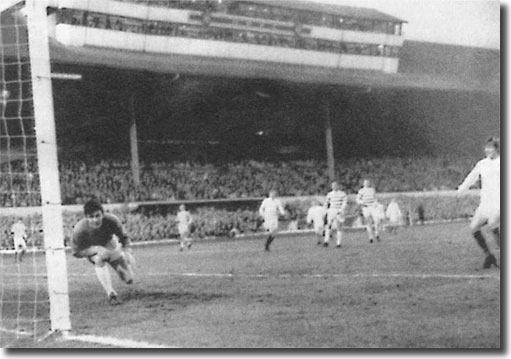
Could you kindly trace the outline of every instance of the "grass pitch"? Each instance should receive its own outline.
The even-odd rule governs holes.
[[[483,254],[470,235],[467,222],[403,228],[395,235],[383,233],[382,242],[369,244],[365,232],[345,232],[342,248],[328,247],[319,247],[313,235],[278,235],[269,252],[263,252],[264,238],[195,242],[191,249],[179,252],[176,244],[159,244],[135,247],[134,253],[137,260],[135,284],[129,286],[112,277],[123,305],[110,306],[90,264],[68,255],[69,283],[73,334],[79,336],[87,335],[108,340],[97,342],[63,341],[52,338],[37,342],[20,338],[7,342],[8,334],[2,333],[5,347],[71,347],[88,348],[151,345],[187,348],[501,348],[500,269],[482,270]],[[2,308],[3,327],[12,321],[15,307],[4,304]],[[27,298],[33,285],[28,281],[12,297]],[[5,300],[8,296],[6,285],[3,291]],[[40,266],[42,256],[33,262]]]

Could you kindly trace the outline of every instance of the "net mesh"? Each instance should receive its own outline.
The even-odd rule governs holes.
[[[49,332],[50,325],[49,306],[44,255],[42,251],[42,220],[40,212],[41,198],[36,146],[35,121],[34,117],[31,74],[28,48],[27,23],[22,11],[25,2],[20,2],[0,14],[0,150],[0,300],[0,346],[5,347],[25,346],[22,342],[36,341]],[[26,251],[23,255],[20,247],[14,245],[15,235],[19,237],[25,237]],[[20,227],[12,227],[17,220],[24,224]]]

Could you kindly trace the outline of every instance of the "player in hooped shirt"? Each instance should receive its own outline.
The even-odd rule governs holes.
[[[497,138],[492,137],[487,140],[484,150],[486,157],[478,162],[458,188],[458,193],[467,190],[479,180],[481,180],[480,205],[476,210],[471,222],[470,226],[472,233],[478,244],[482,249],[486,256],[483,266],[485,269],[489,268],[493,265],[498,267],[496,258],[491,252],[481,231],[482,227],[486,225],[491,229],[491,233],[500,249],[500,144]]]
[[[357,204],[361,206],[364,222],[369,238],[369,242],[373,243],[374,239],[380,242],[379,233],[379,229],[381,218],[381,210],[377,201],[376,196],[376,190],[372,185],[370,180],[366,179],[363,182],[363,186],[358,192],[356,199]]]
[[[333,182],[331,186],[332,190],[327,194],[325,204],[327,211],[327,223],[324,238],[324,247],[328,247],[328,243],[330,238],[330,234],[332,230],[336,230],[337,238],[337,248],[341,248],[342,236],[342,226],[345,220],[345,215],[348,198],[345,192],[340,189],[338,182]]]
[[[113,288],[110,273],[107,264],[111,266],[125,283],[130,284],[133,282],[133,274],[132,267],[134,260],[131,251],[131,243],[119,219],[115,216],[111,214],[105,213],[101,204],[95,200],[91,200],[84,204],[84,212],[86,217],[78,222],[74,228],[71,242],[72,252],[75,257],[80,258],[87,258],[94,266],[97,277],[103,288],[106,291],[110,304],[120,304],[116,292]]]

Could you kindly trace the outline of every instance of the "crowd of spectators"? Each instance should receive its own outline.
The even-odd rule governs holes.
[[[290,27],[286,33],[276,28],[274,32],[268,31],[268,26],[273,27],[278,25],[262,23],[258,26],[253,26],[249,29],[242,29],[246,24],[246,20],[240,20],[243,24],[239,23],[232,27],[227,27],[198,24],[184,24],[122,17],[90,12],[84,12],[71,9],[59,9],[57,20],[60,23],[127,32],[152,35],[174,36],[201,39],[261,45],[308,50],[323,52],[372,56],[398,57],[399,47],[379,44],[355,43],[347,43],[325,39],[318,39],[310,37],[298,36],[294,27]],[[201,22],[208,21],[198,14],[196,20]]]
[[[250,198],[259,198],[265,196],[272,187],[277,190],[280,196],[303,196],[325,194],[330,188],[326,162],[316,160],[307,160],[272,162],[264,162],[251,160],[228,163],[169,162],[150,162],[141,164],[140,184],[135,186],[129,160],[105,160],[98,163],[66,162],[60,164],[60,175],[62,203],[66,205],[82,204],[91,197],[97,198],[103,203],[118,203],[152,201],[208,200]],[[356,193],[361,185],[361,180],[366,177],[372,178],[379,192],[399,192],[444,190],[455,189],[475,161],[474,158],[450,156],[452,157],[400,158],[348,159],[337,160],[336,177],[347,193]],[[38,184],[35,167],[24,172],[22,164],[12,163],[10,169],[6,164],[2,165],[2,174],[0,178],[0,200],[3,207],[39,205],[40,201]]]
[[[205,200],[262,197],[272,188],[276,188],[281,196],[302,196],[322,194],[330,190],[326,162],[311,160],[276,162],[261,162],[252,160],[232,163],[204,164],[193,162],[156,162],[143,164],[141,170],[141,184],[135,187],[128,161],[102,162],[98,164],[72,163],[61,164],[62,197],[65,204],[79,204],[91,196],[95,196],[105,203],[148,201]],[[367,160],[355,159],[340,160],[337,164],[336,177],[348,193],[356,193],[364,176],[373,179],[379,192],[429,191],[455,189],[473,163],[475,159],[454,157],[429,158],[384,158]]]
[[[292,23],[298,22],[303,25],[308,25],[355,31],[371,32],[393,34],[400,34],[399,22],[343,17],[326,12],[301,10],[268,4],[245,3],[241,2],[225,6],[225,3],[220,0],[122,0],[120,1],[131,3],[142,4],[151,6],[202,11],[210,12],[217,11],[222,11],[232,15],[236,15]]]
[[[120,0],[123,2],[133,3],[161,7],[180,9],[184,9],[200,11],[215,11],[219,6],[221,1],[215,0]]]
[[[281,224],[286,228],[304,228],[306,212],[310,204],[299,196],[325,195],[330,187],[326,163],[316,160],[284,161],[280,162],[244,161],[228,163],[170,162],[155,162],[143,163],[141,169],[141,185],[135,186],[128,161],[106,160],[98,163],[64,162],[60,164],[60,177],[63,204],[82,204],[93,196],[105,204],[149,201],[174,203],[185,200],[205,201],[191,211],[194,217],[194,236],[201,238],[243,234],[261,231],[261,222],[256,210],[231,208],[223,209],[213,205],[220,199],[255,199],[255,203],[267,194],[271,188],[276,188],[280,196],[297,197],[286,205],[287,216]],[[478,198],[411,197],[398,192],[448,190],[454,190],[473,164],[476,158],[450,156],[439,158],[394,158],[348,159],[338,160],[336,176],[348,194],[356,193],[364,177],[372,178],[379,192],[393,192],[403,210],[418,218],[433,219],[437,220],[469,217],[477,204]],[[40,198],[36,165],[30,161],[14,161],[1,165],[0,188],[0,199],[3,207],[40,205]],[[125,210],[115,212],[121,218],[134,241],[177,238],[178,234],[173,211],[135,212],[127,210],[127,205]],[[16,217],[3,215],[0,219],[0,229],[2,248],[8,246],[10,240],[9,229]],[[29,218],[27,225],[35,246],[42,240],[40,216]],[[69,241],[73,226],[83,215],[79,212],[66,212],[64,216],[65,238]]]

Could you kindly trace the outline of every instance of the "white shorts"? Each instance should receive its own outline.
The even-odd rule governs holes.
[[[380,222],[381,220],[381,215],[378,206],[364,206],[366,207],[362,207],[362,213],[365,221],[366,220],[371,220],[374,222]]]
[[[324,228],[324,224],[322,223],[317,223],[319,224],[314,223],[314,231],[316,234],[323,235]]]
[[[97,254],[92,256],[88,257],[89,261],[95,264],[99,262],[109,262],[118,260],[125,255],[124,254],[122,247],[118,240],[114,236],[114,238],[104,246],[98,245],[93,247],[97,250]]]
[[[478,227],[482,226],[486,224],[492,228],[496,228],[500,227],[500,208],[492,206],[488,206],[480,205],[476,210],[471,223],[472,227]]]
[[[278,219],[265,219],[264,222],[263,226],[266,231],[270,232],[274,232],[278,230]]]
[[[14,244],[15,250],[22,249],[26,249],[27,247],[26,242],[24,238],[20,238],[14,237]]]
[[[396,226],[401,225],[402,221],[402,218],[400,217],[389,217],[388,220],[388,224]]]
[[[329,228],[339,229],[343,226],[342,225],[345,221],[345,215],[343,210],[339,209],[328,209],[327,214],[327,225],[331,227]]]
[[[184,238],[189,236],[190,234],[189,227],[188,225],[186,226],[178,226],[178,231],[181,238]]]

